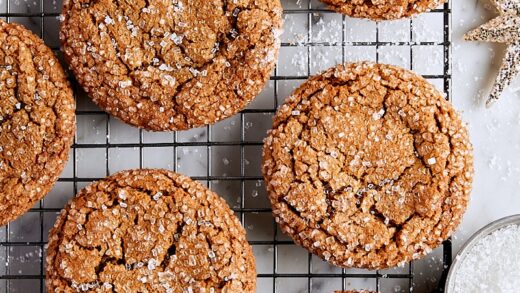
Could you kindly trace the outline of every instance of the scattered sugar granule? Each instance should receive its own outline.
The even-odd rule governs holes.
[[[375,120],[378,120],[382,118],[385,113],[385,111],[386,110],[382,109],[380,111],[373,113],[372,117],[374,121]]]
[[[148,262],[147,268],[149,269],[147,270],[154,270],[156,267],[158,263],[157,262],[155,259],[150,259]]]
[[[118,193],[118,197],[123,200],[126,200],[127,199],[127,195],[125,190],[121,189]]]
[[[462,260],[454,278],[453,293],[506,292],[517,292],[520,287],[520,226],[516,225],[511,225],[494,232],[486,236],[477,242],[467,253],[466,257]]]
[[[124,88],[128,87],[132,85],[132,81],[128,80],[126,81],[120,81],[119,83],[119,87],[124,89]]]
[[[437,163],[435,162],[437,162],[435,157],[432,157],[427,160],[427,161],[429,165],[433,165]]]
[[[105,24],[110,25],[110,24],[114,24],[114,20],[108,16],[107,17],[106,15],[104,20]]]
[[[163,63],[163,65],[162,63],[159,67],[159,70],[166,71],[172,71],[175,69],[173,68],[172,67],[168,65]]]
[[[160,200],[158,199],[163,195],[162,192],[157,192],[157,193],[153,195],[153,200],[158,201],[156,200]]]

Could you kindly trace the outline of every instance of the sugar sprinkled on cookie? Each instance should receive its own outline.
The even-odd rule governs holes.
[[[0,21],[0,146],[0,225],[5,225],[30,209],[34,204],[48,193],[58,178],[68,159],[69,149],[73,141],[75,130],[75,106],[73,94],[64,72],[55,56],[42,40],[21,25]]]
[[[282,17],[282,9],[279,0],[213,1],[200,0],[182,1],[98,1],[85,3],[78,0],[68,0],[64,5],[60,36],[65,57],[79,83],[97,104],[111,114],[132,125],[152,130],[182,130],[215,123],[240,111],[260,92],[274,67],[278,55]]]
[[[434,87],[413,72],[393,66],[368,63],[353,63],[332,68],[308,80],[289,97],[274,118],[274,125],[264,143],[263,170],[274,215],[282,230],[299,244],[333,264],[341,267],[384,268],[404,264],[429,252],[450,236],[459,223],[467,205],[473,174],[472,149],[466,128],[453,108]]]
[[[374,20],[390,20],[408,17],[431,10],[446,2],[446,0],[410,0],[400,1],[378,0],[359,0],[355,1],[349,0],[320,0],[327,4],[331,9],[352,17],[367,18]]]
[[[187,177],[165,170],[133,170],[121,172],[96,182],[82,190],[62,211],[49,235],[49,243],[46,261],[47,288],[49,292],[64,292],[94,290],[116,292],[188,292],[190,287],[193,292],[254,292],[256,280],[255,263],[251,247],[247,242],[244,229],[224,200],[198,183]]]

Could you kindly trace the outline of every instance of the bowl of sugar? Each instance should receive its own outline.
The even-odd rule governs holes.
[[[447,277],[445,288],[445,292],[452,293],[470,293],[491,292],[495,293],[506,292],[520,292],[520,215],[513,215],[493,222],[476,232],[461,249],[455,258]]]

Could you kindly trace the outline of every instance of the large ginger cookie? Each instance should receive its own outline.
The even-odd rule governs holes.
[[[61,39],[66,59],[81,86],[98,105],[111,114],[132,125],[152,130],[182,130],[215,123],[240,111],[259,93],[268,79],[277,59],[282,18],[282,8],[279,0],[215,0],[167,1],[157,0],[121,1],[105,0],[95,1],[69,0],[64,3],[62,16]]]
[[[473,176],[472,149],[466,128],[453,108],[434,87],[421,77],[409,71],[394,66],[365,63],[356,63],[338,66],[310,79],[292,94],[276,114],[273,127],[265,141],[263,171],[275,217],[284,232],[292,237],[294,241],[336,266],[376,269],[391,267],[419,258],[433,249],[450,236],[460,222],[467,205]]]
[[[431,10],[446,2],[448,0],[354,0],[320,0],[327,4],[332,9],[336,11],[352,17],[363,18],[368,18],[374,20],[390,20],[409,17]]]
[[[224,200],[198,183],[187,177],[165,170],[135,170],[121,172],[94,183],[81,191],[62,211],[49,235],[46,272],[48,292],[71,292],[91,290],[90,292],[254,292],[256,280],[255,263],[251,247],[247,242],[244,229]]]
[[[62,68],[53,53],[42,40],[21,25],[9,23],[0,20],[0,164],[0,226],[8,223],[24,213],[48,193],[58,178],[66,163],[75,132],[75,105],[73,94]]]

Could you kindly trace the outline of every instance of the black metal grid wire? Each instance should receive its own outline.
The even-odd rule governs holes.
[[[307,75],[280,75],[278,67],[271,78],[274,88],[274,107],[262,109],[246,109],[239,114],[240,132],[240,140],[216,141],[212,139],[212,126],[206,126],[206,137],[205,141],[188,142],[179,140],[179,133],[173,133],[173,141],[152,143],[143,141],[144,131],[139,130],[138,142],[130,143],[114,143],[110,141],[110,123],[114,120],[101,110],[77,110],[78,118],[88,115],[104,117],[106,140],[102,143],[80,143],[76,140],[71,151],[72,176],[62,176],[58,182],[70,182],[73,187],[73,196],[82,186],[100,178],[83,178],[78,176],[77,158],[79,150],[92,149],[105,149],[105,173],[110,175],[109,151],[113,149],[138,149],[139,167],[144,166],[143,149],[152,147],[173,149],[173,170],[178,171],[178,150],[184,147],[200,147],[206,149],[206,174],[202,176],[193,176],[194,179],[204,182],[211,188],[214,182],[238,182],[240,186],[240,206],[233,209],[244,224],[248,215],[268,214],[272,211],[266,207],[245,207],[246,182],[259,182],[263,180],[262,176],[246,174],[246,148],[252,147],[261,148],[262,141],[246,140],[245,121],[245,114],[274,114],[279,103],[279,83],[285,81],[302,81],[308,78],[311,73],[312,54],[311,47],[341,47],[343,63],[347,60],[345,53],[347,47],[376,48],[375,60],[379,62],[379,48],[386,46],[409,47],[410,69],[414,70],[414,46],[443,46],[443,75],[423,75],[430,80],[440,80],[447,99],[451,98],[451,52],[450,43],[451,7],[449,2],[439,8],[427,13],[442,14],[443,24],[443,42],[414,42],[412,30],[415,20],[410,20],[410,36],[408,41],[400,42],[392,42],[380,41],[380,23],[376,24],[376,41],[360,42],[347,40],[345,32],[348,28],[347,18],[342,16],[342,33],[341,42],[312,42],[313,16],[326,14],[334,12],[316,6],[317,1],[310,0],[303,9],[285,9],[285,15],[303,14],[308,16],[307,39],[303,44],[282,43],[282,47],[304,46],[307,50]],[[0,272],[0,292],[11,292],[14,282],[18,282],[16,287],[23,292],[45,292],[45,280],[44,271],[46,236],[50,224],[45,214],[56,214],[61,209],[54,207],[48,207],[43,199],[29,212],[37,214],[38,236],[28,241],[15,239],[10,230],[11,224],[0,230],[0,249],[6,260],[5,264],[0,263],[0,267],[5,266]],[[336,273],[313,272],[313,255],[308,254],[306,273],[278,272],[279,260],[278,251],[281,247],[295,244],[291,241],[282,238],[274,220],[264,225],[272,225],[273,234],[270,240],[253,240],[249,242],[254,246],[267,246],[272,248],[272,268],[270,272],[260,272],[258,276],[259,280],[268,280],[268,286],[262,286],[258,292],[283,292],[278,288],[281,281],[295,278],[307,283],[307,292],[321,292],[313,287],[313,281],[319,278],[341,280],[341,285],[335,290],[350,289],[349,282],[353,279],[372,279],[375,283],[374,288],[381,292],[393,292],[393,288],[385,287],[383,283],[384,279],[398,279],[406,281],[407,287],[402,289],[406,292],[413,292],[414,276],[413,263],[398,272],[387,273],[379,271],[365,271],[342,269]],[[59,11],[46,8],[51,0],[37,0],[33,2],[40,6],[38,12],[11,12],[11,2],[21,0],[6,0],[5,7],[0,7],[0,18],[16,22],[22,18],[27,20],[39,29],[34,32],[45,38],[46,21],[59,17]],[[240,174],[234,176],[212,175],[212,149],[217,147],[236,147],[240,149]],[[35,257],[33,273],[18,273],[10,269],[21,260],[9,258],[13,249],[19,249],[24,247],[36,249],[39,255]],[[451,242],[447,240],[442,246],[443,276],[447,272],[452,260]],[[71,79],[76,94],[79,90],[78,85]],[[51,45],[51,48],[59,54],[59,47]],[[59,2],[53,6],[61,7]]]

